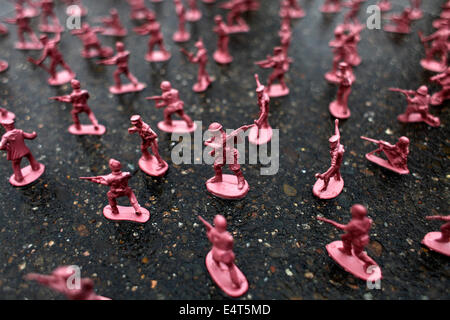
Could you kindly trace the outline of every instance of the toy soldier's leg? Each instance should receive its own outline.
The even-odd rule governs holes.
[[[442,225],[440,229],[442,234],[441,238],[436,240],[436,241],[443,242],[445,243],[450,241],[450,222],[446,223],[447,224]]]
[[[86,112],[95,129],[98,129],[98,121],[95,116],[95,115],[89,107],[85,112]]]
[[[224,165],[224,163],[220,163],[221,161],[216,160],[214,164],[215,175],[216,176],[209,181],[213,183],[218,182],[222,182],[222,169]]]
[[[236,265],[232,262],[228,263],[226,265],[230,273],[230,277],[234,285],[239,288],[240,286],[240,282],[237,273],[236,269]]]
[[[167,125],[171,125],[172,123],[171,115],[174,113],[172,109],[173,108],[168,107],[166,108],[165,108],[163,113],[164,115],[164,121]]]
[[[55,60],[52,60],[50,66],[49,70],[50,72],[51,78],[56,78],[57,74],[56,69],[59,62]]]
[[[138,84],[138,81],[136,77],[134,77],[134,76],[128,69],[126,74],[128,78],[134,85],[135,86],[139,85]]]
[[[350,87],[346,87],[346,88],[342,90],[342,105],[345,106],[346,111],[348,108],[348,99],[351,92],[351,88]]]
[[[135,195],[131,189],[130,188],[127,195],[129,199],[129,200],[137,215],[140,215],[141,213],[141,208],[139,204]]]
[[[14,174],[14,177],[16,181],[20,182],[24,180],[21,170],[21,165],[20,167],[21,159],[15,159],[17,160],[12,160],[12,166]]]
[[[350,255],[351,255],[352,243],[352,237],[351,235],[346,233],[341,236],[341,239],[343,243],[343,247],[341,248],[338,249],[345,254]]]
[[[25,41],[24,33],[26,32],[29,33],[30,37],[31,38],[32,38],[31,33],[27,32],[29,31],[23,30],[24,31],[20,30],[19,30],[18,34],[18,38],[20,43],[24,43]],[[37,39],[33,39],[33,42],[39,42],[39,41],[36,36],[34,37]]]
[[[158,44],[160,48],[161,51],[166,52],[167,52],[166,48],[165,47],[162,39],[161,38],[158,42]]]
[[[74,124],[77,130],[80,130],[81,129],[81,125],[79,119],[79,114],[80,112],[76,110],[72,110],[71,113]]]
[[[145,160],[149,160],[151,158],[151,154],[149,153],[148,148],[150,145],[148,141],[146,141],[141,144],[141,151],[143,156]]]
[[[158,144],[158,143],[155,138],[151,144],[151,146],[152,152],[157,159],[161,167],[164,163],[159,153]]]
[[[120,77],[122,73],[122,71],[118,69],[114,72],[114,76],[115,84],[116,88],[121,88],[122,86],[122,85]]]
[[[183,110],[179,110],[178,112],[177,110],[177,114],[185,121],[188,126],[188,127],[192,127],[193,126],[193,122],[192,120],[189,116],[185,114]]]
[[[117,197],[113,192],[109,191],[107,194],[108,201],[111,208],[113,214],[118,214],[119,212],[117,205],[116,197],[117,199]]]
[[[156,41],[152,40],[150,40],[149,45],[149,53],[152,53],[154,50],[155,44],[156,46]]]
[[[233,163],[229,165],[231,171],[232,170],[236,176],[238,180],[238,188],[239,190],[243,189],[243,188],[245,184],[245,179],[241,170],[240,165],[238,162],[238,156],[237,152],[234,152],[233,159]]]
[[[58,63],[71,74],[73,74],[73,72],[69,65],[64,61],[62,60],[61,59]]]
[[[278,79],[283,89],[286,89],[287,87],[287,86],[284,80],[284,73],[280,73],[278,76]]]
[[[33,171],[36,171],[40,169],[40,164],[39,164],[31,153],[28,153],[28,154],[24,156],[27,158],[31,166]]]
[[[267,84],[267,87],[269,91],[271,87],[273,82],[276,79],[277,75],[276,77],[276,72],[274,71],[269,77]]]
[[[365,267],[366,271],[368,267],[372,266],[376,266],[378,264],[371,258],[370,258],[364,250],[364,247],[360,246],[353,246],[353,250],[355,255],[356,256],[361,260],[363,261],[365,265]]]

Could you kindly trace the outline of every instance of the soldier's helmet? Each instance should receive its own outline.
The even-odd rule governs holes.
[[[227,222],[224,216],[220,215],[216,215],[214,219],[214,224],[216,228],[222,231],[225,231],[227,227]]]
[[[215,23],[219,23],[223,21],[222,17],[220,15],[216,15],[214,18]]]
[[[14,127],[14,125],[15,121],[11,119],[6,119],[8,120],[4,120],[0,122],[3,127],[7,130],[9,129],[13,129]]]
[[[130,119],[131,123],[134,125],[135,125],[142,122],[141,116],[139,115],[133,115]]]
[[[163,91],[167,91],[171,89],[172,88],[170,82],[168,81],[163,81],[160,86],[160,87]]]
[[[367,210],[363,205],[359,204],[356,204],[351,207],[351,211],[352,217],[357,218],[361,218],[366,216],[367,214]]]
[[[210,125],[208,129],[209,132],[217,132],[221,130],[222,129],[222,125],[219,123],[215,122],[211,124]]]
[[[117,52],[118,51],[120,52],[125,50],[125,46],[123,42],[117,42],[116,45]]]
[[[73,89],[80,89],[81,87],[81,85],[79,81],[75,79],[74,79],[72,80],[71,81],[71,85]]]
[[[426,86],[422,86],[417,89],[417,93],[420,95],[425,96],[428,94],[428,88]]]
[[[401,138],[400,136],[398,143],[400,144],[398,145],[405,146],[409,145],[410,141],[407,137],[403,136]]]
[[[109,162],[109,166],[112,171],[120,171],[121,167],[121,163],[118,161],[114,159],[111,159]]]

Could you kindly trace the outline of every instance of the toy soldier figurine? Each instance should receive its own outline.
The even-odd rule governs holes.
[[[14,113],[7,110],[8,109],[2,108],[0,106],[0,121],[9,120],[13,120],[15,119],[15,115]]]
[[[116,43],[117,54],[111,58],[97,62],[98,64],[109,65],[116,65],[117,68],[114,74],[115,85],[110,87],[109,90],[112,94],[122,94],[126,93],[142,91],[146,86],[144,83],[140,83],[129,70],[128,63],[130,55],[130,52],[126,50],[125,46],[121,41]],[[122,85],[120,77],[123,73],[131,82],[130,84]]]
[[[431,126],[436,127],[440,126],[440,118],[433,116],[429,113],[430,96],[428,93],[428,88],[425,86],[421,86],[417,91],[411,90],[405,90],[394,88],[390,88],[389,91],[399,92],[403,93],[406,97],[408,103],[407,108],[404,114],[400,114],[397,118],[399,122],[406,123],[420,122],[424,122]]]
[[[145,2],[145,0],[127,0],[127,1],[131,8],[130,18],[133,20],[141,20],[145,18],[148,11],[151,11],[146,7]]]
[[[370,142],[378,144],[378,149],[366,154],[366,159],[385,168],[400,174],[409,174],[409,170],[407,166],[407,161],[409,153],[409,146],[410,142],[408,138],[404,136],[400,137],[397,143],[394,145],[382,140],[376,140],[361,136],[361,138]],[[379,154],[382,152],[386,155],[387,160],[381,158],[375,155],[375,153]]]
[[[99,27],[91,28],[88,23],[83,23],[81,29],[72,30],[71,34],[78,36],[81,41],[82,41],[83,45],[83,49],[81,52],[82,57],[87,58],[94,58],[96,57],[107,58],[112,56],[114,52],[112,48],[107,46],[103,47],[102,46],[96,34],[104,31],[104,29]]]
[[[10,178],[9,181],[13,186],[21,187],[22,186],[28,185],[35,181],[44,173],[45,167],[44,165],[39,163],[34,157],[29,149],[25,144],[25,139],[32,140],[37,137],[37,132],[27,133],[19,129],[15,128],[14,120],[9,119],[1,121],[1,125],[5,128],[6,132],[1,139],[0,146],[0,150],[7,150],[7,160],[11,161],[14,173]],[[24,157],[28,159],[30,165],[23,168],[21,168],[21,162]]]
[[[173,35],[173,41],[178,42],[185,42],[189,41],[190,37],[190,33],[186,30],[186,11],[183,4],[180,0],[174,0],[175,8],[177,17],[179,22],[178,29]]]
[[[40,13],[38,9],[38,3],[34,3],[30,0],[15,0],[16,5],[18,5],[22,7],[24,11],[24,13],[27,17],[32,18],[37,17]]]
[[[30,25],[31,18],[25,14],[23,8],[19,5],[15,5],[16,12],[16,16],[13,18],[8,18],[4,20],[4,22],[17,25],[17,32],[18,40],[15,44],[15,48],[21,50],[39,50],[43,48],[43,46],[32,29]],[[26,41],[24,35],[24,34],[28,34],[31,41]]]
[[[350,9],[346,14],[344,18],[344,25],[349,26],[360,28],[361,26],[360,22],[358,20],[357,16],[361,7],[361,4],[366,0],[349,0],[349,2],[342,3],[344,4],[342,5]]]
[[[410,33],[411,20],[410,16],[411,12],[411,8],[405,8],[403,12],[400,15],[396,14],[393,15],[388,18],[389,19],[391,23],[384,26],[384,30],[387,32],[399,33],[406,34]]]
[[[242,17],[242,15],[246,10],[247,6],[244,0],[229,0],[228,2],[224,3],[219,7],[230,10],[227,15],[227,24],[229,28],[229,33],[244,33],[249,32],[250,29],[248,25]]]
[[[290,27],[286,25],[282,24],[281,28],[278,34],[280,38],[280,45],[285,55],[288,56],[288,52],[291,42],[292,36],[292,32]]]
[[[390,2],[390,0],[380,0],[377,5],[380,9],[381,12],[386,12],[391,10],[392,6]]]
[[[313,188],[313,194],[321,199],[331,199],[337,197],[341,192],[344,186],[344,182],[341,176],[340,172],[340,168],[342,164],[344,152],[345,152],[344,147],[340,142],[339,121],[337,118],[335,121],[335,135],[329,139],[330,146],[331,164],[330,168],[326,172],[322,174],[317,173],[315,176],[317,180]]]
[[[430,71],[437,72],[442,72],[447,69],[448,55],[448,46],[450,34],[450,22],[447,20],[443,22],[440,29],[431,35],[424,37],[419,33],[422,43],[427,44],[427,42],[432,41],[431,47],[426,47],[426,58],[420,61],[422,67]],[[434,59],[435,54],[440,57],[440,61]]]
[[[329,108],[330,113],[336,118],[341,119],[346,119],[350,117],[351,113],[348,107],[348,99],[351,92],[351,87],[353,82],[351,73],[349,65],[345,62],[341,62],[338,67],[337,76],[339,86],[336,100],[330,103]]]
[[[202,16],[202,12],[198,9],[197,2],[197,0],[188,0],[188,9],[186,12],[186,20],[191,22],[195,22],[200,20]]]
[[[289,70],[289,65],[292,61],[292,59],[285,55],[283,51],[282,47],[275,47],[273,56],[268,55],[266,60],[256,62],[255,64],[263,68],[273,68],[273,71],[269,78],[267,85],[268,94],[271,98],[285,96],[289,94],[289,89],[286,84],[284,80],[285,73]],[[274,80],[279,80],[279,84],[273,84]]]
[[[205,263],[208,271],[216,284],[228,295],[232,297],[241,297],[248,289],[248,282],[245,276],[235,264],[235,256],[233,249],[234,240],[231,234],[227,230],[227,222],[224,216],[220,215],[216,215],[214,219],[214,227],[201,217],[198,216],[207,229],[207,236],[213,247],[212,248],[207,255]]]
[[[360,33],[364,27],[360,26],[353,26],[349,29],[347,25],[342,24],[335,27],[334,33],[335,39],[329,42],[329,46],[333,48],[339,48],[334,53],[336,54],[334,62],[335,63],[341,62],[336,59],[342,59],[350,65],[355,67],[361,63],[361,58],[358,53],[357,44],[360,40]]]
[[[367,209],[360,204],[356,204],[351,207],[351,221],[347,224],[340,224],[334,221],[321,217],[317,217],[318,220],[328,223],[341,230],[347,232],[341,236],[342,241],[334,241],[326,246],[329,256],[348,272],[361,279],[365,280],[376,281],[382,279],[381,269],[373,259],[368,256],[364,249],[370,242],[369,234],[373,221],[367,217]]]
[[[448,216],[427,216],[426,219],[429,220],[440,220],[446,223],[440,227],[441,232],[431,232],[426,235],[422,241],[423,244],[430,248],[430,249],[445,255],[450,256],[450,215]]]
[[[101,23],[104,25],[103,32],[102,30],[102,35],[107,36],[123,37],[127,35],[127,30],[123,25],[120,19],[117,9],[113,8],[108,12],[110,12],[110,16],[108,17],[100,18]]]
[[[139,161],[139,167],[147,174],[151,176],[158,177],[162,176],[166,173],[168,169],[168,165],[162,158],[159,154],[158,148],[157,135],[151,128],[149,125],[144,122],[139,115],[133,115],[130,120],[133,127],[128,129],[129,134],[138,133],[142,140],[141,147],[142,156]],[[151,148],[153,154],[152,156],[148,150],[148,148]]]
[[[164,45],[164,41],[160,25],[156,20],[154,13],[148,13],[148,23],[140,27],[135,28],[134,31],[141,35],[145,35],[150,34],[148,45],[148,52],[146,55],[145,59],[150,62],[157,62],[166,61],[171,58],[171,54],[166,49]],[[160,49],[158,50],[153,50],[157,44]]]
[[[411,9],[410,18],[413,20],[417,20],[423,17],[423,13],[420,7],[421,7],[421,0],[410,0],[411,5]]]
[[[250,129],[249,136],[249,142],[256,145],[260,145],[265,144],[271,140],[272,136],[272,129],[268,121],[269,109],[270,98],[264,85],[260,84],[259,77],[256,73],[255,77],[257,85],[256,91],[258,96],[258,103],[260,111],[258,119],[254,121],[255,125]]]
[[[91,177],[81,177],[82,180],[87,180],[91,182],[108,186],[110,190],[107,194],[109,205],[103,208],[103,213],[106,218],[112,220],[125,220],[143,223],[147,222],[150,217],[149,211],[139,205],[135,195],[132,190],[128,185],[128,181],[131,177],[130,172],[122,172],[121,170],[122,166],[120,162],[112,158],[109,162],[109,166],[112,172],[111,174],[103,176]],[[128,197],[132,207],[118,206],[116,199],[120,197]]]
[[[436,93],[431,96],[430,103],[433,105],[438,105],[442,104],[445,100],[450,99],[450,67],[448,67],[446,71],[430,78],[430,80],[436,82],[443,87],[442,90]]]
[[[298,3],[298,1],[296,0],[286,0],[287,7],[289,16],[293,19],[305,17],[305,13],[304,11]],[[282,14],[280,11],[280,15],[281,17],[284,13]],[[283,5],[280,7],[283,8]]]
[[[65,295],[70,300],[112,300],[109,298],[97,295],[94,289],[94,282],[88,278],[82,278],[78,280],[79,284],[75,278],[77,271],[70,266],[60,266],[53,271],[50,275],[46,275],[34,273],[30,273],[25,276],[25,279],[31,281],[36,281],[41,284]]]
[[[323,5],[320,10],[321,12],[326,13],[335,13],[340,12],[341,8],[341,0],[325,0],[324,4]]]
[[[227,135],[223,129],[221,124],[217,123],[212,123],[207,130],[213,135],[209,140],[205,141],[205,145],[214,148],[209,154],[215,158],[214,164],[215,176],[209,179],[206,183],[207,190],[215,196],[225,199],[241,199],[246,196],[249,190],[249,186],[242,173],[239,162],[238,163],[239,154],[238,150],[234,148],[234,139],[243,138],[238,136],[255,125],[247,125],[240,128]],[[234,175],[223,175],[222,168],[227,164]]]
[[[7,62],[3,60],[0,60],[0,73],[3,72],[8,69],[8,65],[9,66]]]
[[[67,83],[74,79],[76,75],[64,60],[62,55],[58,48],[58,44],[60,40],[60,34],[58,33],[53,39],[49,39],[47,35],[41,35],[40,40],[43,45],[42,55],[37,61],[31,58],[28,58],[28,61],[40,67],[46,71],[50,74],[50,78],[48,79],[48,83],[53,86],[59,86]],[[48,56],[51,60],[49,69],[42,64],[47,58]],[[57,73],[56,69],[60,65],[65,69]]]
[[[133,28],[133,31],[140,35],[145,35],[149,33],[149,31],[155,27],[154,25],[158,25],[159,27],[159,24],[156,18],[156,14],[154,12],[150,11],[146,13],[146,15],[143,24],[137,27]]]
[[[233,59],[229,52],[229,31],[228,27],[224,22],[220,15],[216,15],[214,19],[215,23],[215,26],[213,30],[218,36],[217,48],[214,53],[213,57],[216,62],[220,64],[227,64],[231,63]]]
[[[171,133],[175,132],[180,133],[187,133],[192,132],[196,130],[197,126],[191,119],[189,116],[184,113],[184,103],[179,97],[179,93],[177,89],[172,88],[171,84],[167,81],[163,81],[160,87],[162,91],[162,96],[156,96],[148,97],[145,99],[156,101],[156,108],[161,108],[166,107],[164,111],[164,121],[159,122],[157,126],[161,130],[165,132]],[[171,116],[176,113],[183,119],[181,120],[172,121]]]
[[[72,79],[71,84],[73,91],[70,95],[52,97],[49,99],[72,104],[72,109],[71,113],[74,124],[69,127],[68,130],[71,134],[76,135],[102,135],[107,131],[103,125],[99,125],[97,120],[94,114],[90,108],[87,102],[90,96],[87,90],[81,90],[81,86],[78,80]],[[80,124],[79,115],[81,113],[86,113],[91,121],[92,125],[84,125]]]
[[[206,91],[212,82],[212,81],[206,69],[206,66],[208,62],[208,57],[206,48],[204,46],[203,42],[200,38],[195,44],[196,49],[197,47],[197,52],[195,55],[186,51],[185,49],[181,48],[181,52],[185,54],[190,62],[198,65],[197,83],[193,87],[193,91],[198,93]]]
[[[39,26],[39,30],[42,32],[51,33],[59,33],[63,31],[64,29],[61,25],[54,11],[54,4],[53,0],[41,0],[38,5],[41,7],[41,22]],[[52,22],[50,25],[48,22],[49,18]]]
[[[84,7],[81,0],[63,0],[66,4],[67,5],[66,14],[69,16],[78,16],[83,17],[87,15],[88,13],[88,11],[86,7]]]
[[[442,22],[450,19],[450,2],[448,1],[442,6],[442,10],[439,19],[435,19],[433,22],[433,27],[437,29],[440,29],[442,26]]]

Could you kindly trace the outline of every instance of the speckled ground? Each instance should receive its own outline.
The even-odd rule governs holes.
[[[253,62],[264,58],[278,42],[278,1],[262,0],[262,10],[248,15],[251,33],[233,36],[230,45],[235,61],[228,67],[217,66],[211,59],[208,69],[216,80],[206,94],[194,94],[191,89],[196,77],[196,67],[188,63],[170,38],[177,26],[172,1],[166,0],[161,4],[153,5],[158,14],[167,44],[173,55],[169,63],[149,64],[144,61],[147,39],[133,34],[124,39],[132,53],[131,70],[149,86],[143,93],[116,97],[108,93],[114,68],[97,66],[94,60],[86,60],[80,57],[80,41],[67,32],[63,34],[61,50],[91,95],[90,104],[100,121],[109,129],[104,137],[78,137],[70,135],[66,129],[71,124],[70,105],[49,101],[48,97],[71,92],[69,87],[53,88],[46,84],[47,73],[26,62],[26,56],[38,57],[38,52],[25,52],[12,49],[16,36],[14,26],[10,26],[10,36],[0,38],[0,57],[10,61],[10,70],[0,75],[0,104],[16,113],[18,127],[39,133],[37,140],[28,143],[37,158],[48,166],[45,175],[29,188],[14,188],[7,182],[12,170],[3,151],[0,157],[0,299],[62,299],[60,295],[22,279],[27,272],[49,273],[58,265],[73,264],[82,266],[82,275],[94,278],[98,293],[115,299],[223,299],[227,298],[213,283],[204,265],[204,259],[210,247],[203,227],[197,220],[198,213],[210,221],[219,213],[226,216],[235,239],[236,263],[248,278],[251,287],[243,299],[450,299],[449,258],[429,251],[419,244],[425,233],[439,229],[439,223],[426,221],[424,217],[431,214],[448,214],[449,178],[448,104],[432,108],[432,113],[440,117],[443,124],[439,129],[422,124],[401,125],[395,119],[406,107],[402,95],[387,91],[388,86],[416,89],[433,74],[420,69],[419,62],[424,53],[416,32],[432,33],[431,21],[439,14],[443,0],[424,1],[425,17],[414,23],[412,34],[405,36],[395,36],[379,30],[364,30],[359,47],[363,62],[355,71],[357,79],[350,97],[351,118],[341,124],[342,143],[347,147],[342,172],[346,187],[341,195],[330,201],[318,201],[311,193],[315,173],[326,169],[329,164],[328,137],[333,133],[333,121],[328,112],[328,104],[335,96],[337,88],[324,81],[323,74],[331,68],[332,55],[327,42],[333,38],[333,27],[342,20],[343,13],[325,18],[317,9],[323,1],[302,0],[308,16],[294,22],[294,38],[290,54],[295,60],[287,76],[291,93],[287,98],[271,100],[270,124],[280,130],[280,169],[276,176],[259,176],[260,165],[243,165],[244,174],[252,189],[242,201],[226,201],[215,198],[206,192],[204,182],[214,174],[209,165],[171,165],[170,156],[172,145],[169,134],[159,133],[161,153],[170,165],[169,173],[161,179],[152,179],[138,169],[139,137],[127,133],[130,115],[138,113],[154,128],[163,115],[143,97],[160,93],[159,85],[162,80],[170,80],[186,103],[186,111],[196,120],[203,120],[203,130],[214,120],[231,129],[252,122],[258,114],[253,74],[258,71],[265,80],[271,71],[259,69]],[[317,214],[343,222],[349,221],[349,207],[355,203],[366,204],[374,223],[368,252],[383,269],[382,290],[368,290],[365,283],[346,273],[327,256],[325,245],[338,238],[340,232],[315,220]],[[107,161],[112,157],[119,159],[133,175],[131,183],[140,202],[151,211],[151,220],[143,225],[107,221],[100,212],[107,203],[105,187],[79,180],[79,176],[107,174]],[[360,134],[395,142],[399,136],[406,135],[412,140],[409,165],[412,175],[399,176],[369,163],[363,156],[375,146],[360,141]],[[184,47],[192,50],[195,39],[203,37],[211,56],[217,42],[211,32],[213,16],[225,10],[199,3],[205,17],[200,22],[188,25],[194,37]],[[108,7],[116,7],[129,30],[134,24],[128,20],[129,9],[124,1],[85,1],[91,23],[96,15],[105,15]],[[1,17],[11,16],[12,5],[3,1],[0,5]],[[393,11],[399,11],[407,1],[398,0]],[[101,37],[105,44],[114,45],[113,38]],[[58,3],[59,16],[64,17],[64,7]]]

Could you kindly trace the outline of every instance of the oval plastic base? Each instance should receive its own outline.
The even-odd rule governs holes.
[[[393,25],[389,24],[391,25],[386,25],[383,29],[385,30],[383,31],[394,33],[406,34],[410,33],[410,28],[401,28],[395,25]]]
[[[350,117],[351,113],[349,109],[341,105],[335,100],[336,101],[331,102],[329,106],[329,110],[332,115],[336,118],[341,119],[347,119]]]
[[[229,34],[234,33],[245,33],[249,32],[250,29],[248,25],[240,24],[242,25],[236,24],[238,25],[228,26]]]
[[[297,19],[302,18],[306,15],[304,11],[305,10],[299,9],[291,9],[290,11],[289,9],[289,14],[292,19]]]
[[[434,72],[439,72],[437,73],[444,72],[447,68],[447,66],[441,62],[435,60],[431,60],[423,59],[420,62],[421,66],[425,69]]]
[[[171,124],[170,125],[163,121],[159,122],[157,125],[160,130],[169,133],[189,133],[195,131],[197,128],[197,124],[194,122],[192,126],[190,128],[185,121],[179,120],[172,120]]]
[[[20,181],[20,182],[15,179],[15,175],[14,174],[10,177],[9,181],[13,186],[20,187],[28,185],[32,183],[41,177],[45,170],[45,166],[41,163],[40,166],[39,170],[35,171],[33,171],[30,165],[27,166],[21,169],[21,170],[24,180]]]
[[[426,235],[422,241],[422,243],[432,250],[448,256],[450,256],[450,242],[443,242],[435,241],[440,238],[441,238],[442,234],[441,232],[431,232],[427,234]]]
[[[228,53],[228,55],[218,51],[215,51],[213,55],[214,60],[218,63],[221,64],[228,64],[232,62],[233,60],[233,58]]]
[[[336,197],[342,192],[344,184],[344,182],[342,178],[338,181],[333,177],[332,177],[329,182],[327,189],[323,191],[320,190],[324,187],[324,183],[322,179],[318,179],[314,185],[313,188],[313,194],[317,197],[321,199],[331,199]]]
[[[41,25],[43,24],[39,25],[39,30],[44,33],[60,33],[64,31],[64,29],[62,26],[54,25]]]
[[[158,51],[153,51],[153,52],[149,54],[147,53],[145,57],[145,60],[149,62],[161,62],[169,60],[171,58],[171,54],[169,52],[165,52],[160,50],[156,50]]]
[[[178,31],[174,33],[173,38],[172,36],[173,41],[178,42],[185,42],[189,41],[190,37],[190,33],[186,32],[187,31],[183,32]]]
[[[106,28],[101,34],[105,36],[123,37],[125,37],[128,33],[126,29],[121,30],[117,30],[113,28]]]
[[[258,134],[258,130],[257,126],[253,126],[250,130],[248,138],[249,138],[249,142],[255,145],[260,145],[268,143],[271,139],[272,137],[273,131],[271,127],[263,128],[259,129],[259,137]]]
[[[97,130],[93,125],[81,125],[81,129],[77,129],[75,125],[71,125],[68,129],[69,133],[70,133],[74,135],[102,135],[106,132],[106,128],[102,125],[99,125]]]
[[[146,86],[146,85],[142,83],[137,83],[139,84],[135,86],[134,84],[130,83],[123,85],[119,88],[118,88],[115,86],[111,86],[109,89],[109,90],[112,94],[116,94],[116,95],[129,93],[142,91]]]
[[[399,115],[397,118],[398,121],[404,123],[409,123],[424,122],[429,125],[435,127],[439,127],[440,125],[440,119],[436,117],[429,117],[425,119],[423,119],[421,114],[419,113],[412,113],[407,116],[404,114]]]
[[[112,213],[111,207],[109,205],[103,208],[103,214],[107,219],[117,221],[129,221],[141,223],[144,223],[148,221],[150,217],[150,214],[148,210],[142,207],[141,208],[141,214],[137,215],[133,207],[117,206],[120,213],[116,214]]]
[[[81,51],[81,55],[82,57],[87,59],[94,58],[98,57],[105,58],[111,57],[114,53],[113,49],[110,47],[103,47],[102,50],[103,48],[102,52],[96,49],[91,49],[88,51]]]
[[[320,10],[323,13],[337,13],[341,11],[341,7],[340,5],[330,4],[328,5],[323,5]]]
[[[274,84],[270,86],[268,93],[271,98],[273,98],[285,96],[289,94],[289,88],[287,87],[283,88],[280,84]]]
[[[214,178],[209,179],[206,183],[206,187],[209,192],[216,196],[220,198],[225,199],[235,200],[244,198],[247,194],[249,190],[249,186],[246,180],[243,189],[238,189],[238,181],[236,175],[230,175],[224,174],[222,177],[222,182],[210,182]]]
[[[200,20],[202,16],[202,12],[201,11],[197,9],[198,10],[187,10],[186,15],[186,20],[190,22],[195,22]]]
[[[409,170],[406,170],[401,168],[397,168],[391,165],[388,161],[377,156],[373,154],[366,154],[366,159],[380,166],[397,173],[400,174],[404,175],[405,174],[409,174]]]
[[[197,83],[192,87],[193,91],[198,93],[203,92],[207,90],[211,83],[212,82],[206,81],[202,81],[201,83]]]
[[[70,81],[76,77],[75,73],[71,73],[66,70],[63,70],[57,73],[55,78],[49,78],[47,83],[53,86],[58,86],[63,85],[70,82]]]
[[[158,177],[162,176],[167,172],[168,168],[168,164],[164,161],[164,165],[160,167],[158,161],[154,155],[150,159],[146,160],[145,158],[141,157],[139,161],[139,166],[143,172],[144,171],[147,174],[154,177]]]

